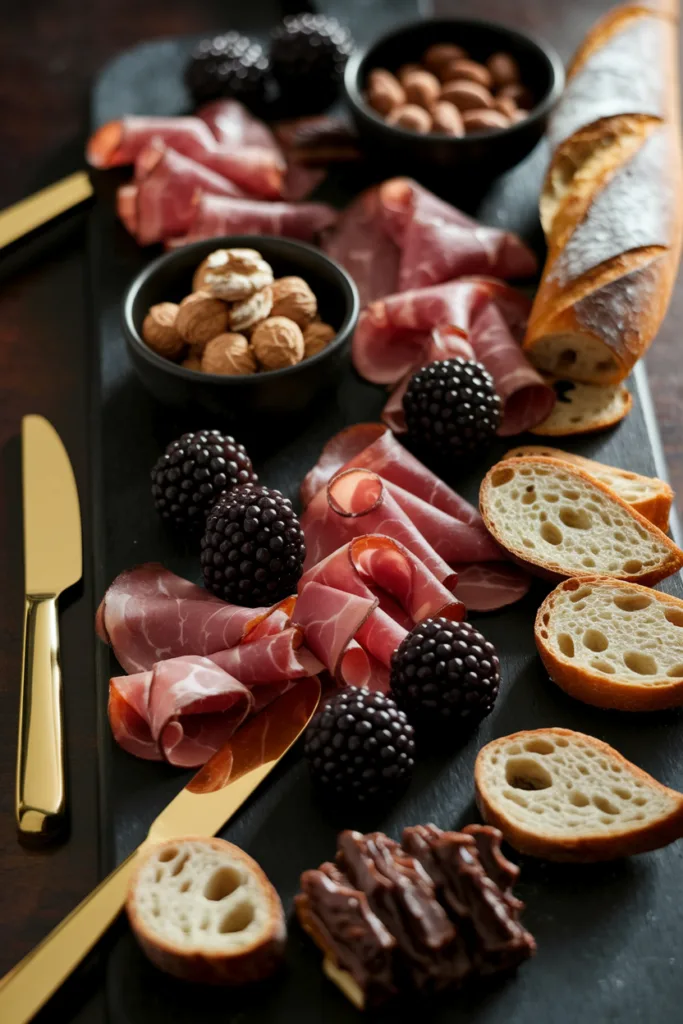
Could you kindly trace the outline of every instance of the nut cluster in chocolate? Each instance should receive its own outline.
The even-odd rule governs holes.
[[[295,275],[275,279],[271,267],[256,250],[235,248],[214,251],[200,264],[193,277],[193,291],[178,304],[165,302],[151,307],[143,323],[142,336],[147,345],[158,354],[191,370],[220,375],[244,375],[292,366],[320,352],[336,335],[335,328],[319,320],[317,298],[305,280]]]
[[[400,844],[381,833],[342,832],[339,837],[336,861],[303,873],[296,908],[299,921],[337,971],[347,972],[361,994],[364,1005],[377,1005],[403,993],[433,994],[459,986],[474,977],[513,969],[535,952],[535,941],[518,920],[524,905],[510,891],[520,871],[500,853],[501,832],[490,826],[471,825],[460,832],[445,832],[432,825],[405,828]]]
[[[365,94],[368,104],[389,124],[421,134],[436,133],[459,136],[506,128],[527,117],[534,104],[534,97],[523,81],[519,65],[512,55],[502,52],[493,53],[482,63],[471,59],[466,50],[456,44],[440,43],[432,46],[422,55],[421,62],[403,64],[395,73],[383,68],[376,68],[368,74]]]

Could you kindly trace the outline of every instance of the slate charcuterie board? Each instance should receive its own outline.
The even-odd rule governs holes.
[[[524,860],[518,893],[527,903],[525,923],[538,939],[539,954],[511,980],[448,1000],[434,1011],[434,1021],[470,1021],[477,1024],[571,1024],[579,1019],[630,1024],[678,1022],[683,1001],[683,956],[678,895],[683,874],[683,844],[657,853],[601,867],[564,867]],[[475,819],[471,770],[477,749],[490,739],[523,728],[560,725],[595,734],[672,787],[683,788],[683,717],[680,712],[630,716],[591,709],[569,699],[548,680],[535,653],[531,628],[536,608],[546,591],[540,582],[518,606],[476,619],[501,653],[504,684],[495,711],[462,747],[426,759],[404,799],[368,820],[338,816],[313,802],[305,768],[295,751],[222,834],[246,848],[265,868],[290,912],[300,872],[331,856],[341,827],[380,828],[396,836],[404,825],[428,821],[455,828]],[[183,549],[165,532],[152,511],[147,473],[164,445],[185,429],[216,425],[188,411],[180,415],[158,406],[137,381],[127,358],[119,322],[119,304],[126,285],[153,254],[140,250],[115,221],[113,195],[121,176],[111,172],[97,179],[98,202],[92,213],[90,234],[95,356],[93,439],[95,478],[95,588],[98,598],[119,571],[141,561],[158,560],[191,579],[200,577],[196,553]],[[356,1012],[321,974],[318,953],[292,923],[286,972],[256,992],[236,993],[193,988],[164,977],[148,965],[124,929],[110,954],[107,977],[111,1024],[207,1024],[216,1020],[245,1024],[346,1024],[357,1019]],[[107,682],[117,668],[107,649],[100,647],[96,681],[100,708],[101,832],[105,872],[142,840],[149,823],[187,778],[185,773],[129,757],[113,743],[106,720]],[[383,402],[383,392],[357,379],[350,366],[335,394],[315,408],[307,424],[279,424],[277,432],[249,422],[236,431],[252,449],[261,479],[293,496],[326,439],[346,424],[377,418]],[[180,74],[191,39],[147,42],[121,55],[103,71],[93,91],[92,126],[126,113],[172,114],[188,109]],[[643,367],[634,374],[635,409],[616,431],[565,445],[571,450],[647,474],[665,472]],[[483,221],[509,226],[538,242],[536,202],[546,155],[542,146],[522,165],[494,184],[476,208]],[[360,42],[417,13],[413,0],[355,0],[322,5],[347,19]],[[556,44],[566,58],[586,28],[587,5],[561,0]],[[231,18],[230,28],[264,34],[280,13],[273,1],[254,3]],[[334,175],[323,197],[339,203],[363,186],[365,173],[354,170]],[[440,7],[483,16],[502,13],[494,0],[454,5],[442,0]],[[449,481],[474,501],[484,465],[465,478]],[[416,1008],[393,1010],[378,1019],[393,1021],[415,1016]],[[447,198],[460,206],[464,200],[455,181]],[[666,582],[665,590],[682,595],[679,579]],[[578,13],[567,32],[570,11]],[[532,12],[539,0],[527,0]]]

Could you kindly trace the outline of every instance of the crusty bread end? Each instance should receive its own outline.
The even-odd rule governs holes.
[[[624,384],[610,385],[596,385],[551,378],[550,382],[558,394],[558,399],[548,417],[531,429],[531,433],[540,436],[566,436],[590,433],[607,429],[619,422],[631,411],[633,400],[628,388]]]
[[[589,862],[614,859],[659,848],[683,837],[683,795],[662,785],[601,740],[563,728],[546,728],[515,733],[487,744],[478,754],[475,766],[476,799],[484,820],[500,829],[511,846],[525,854],[555,861]]]

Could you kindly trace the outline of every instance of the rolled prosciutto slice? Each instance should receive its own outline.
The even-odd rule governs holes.
[[[371,304],[361,315],[353,341],[352,355],[355,367],[365,379],[382,384],[405,384],[405,378],[428,361],[434,341],[434,327],[453,326],[465,332],[474,354],[491,373],[504,405],[504,418],[498,433],[507,436],[528,429],[547,417],[555,401],[555,393],[529,363],[518,341],[529,311],[529,299],[500,281],[484,278],[469,278],[421,289],[398,293]]]
[[[470,611],[485,612],[497,610],[519,600],[526,595],[531,585],[531,577],[520,568],[511,562],[500,561],[483,563],[455,564],[458,574],[458,596]]]
[[[233,146],[252,146],[268,149],[281,157],[282,150],[270,128],[262,121],[254,116],[248,109],[237,100],[226,98],[207,103],[198,109],[196,116],[206,123],[215,137],[221,144]]]
[[[147,563],[120,574],[109,587],[98,610],[96,622],[98,635],[112,647],[119,662],[128,674],[149,670],[159,661],[188,654],[207,655],[236,645],[248,632],[250,626],[269,613],[269,609],[245,608],[226,604],[203,589],[177,576],[157,563]]]
[[[379,604],[376,597],[354,594],[310,580],[301,590],[296,605],[295,622],[303,631],[307,647],[317,656],[327,669],[338,681],[347,685],[367,686],[371,677],[371,666],[367,654],[353,638]]]
[[[195,196],[191,221],[187,235],[171,243],[175,245],[223,234],[273,234],[308,241],[314,240],[321,231],[336,221],[336,212],[328,205],[321,203],[302,203],[268,202],[244,198],[240,199],[202,193]]]
[[[229,650],[217,652],[209,657],[187,655],[158,662],[150,671],[114,678],[110,681],[109,716],[113,734],[123,748],[139,757],[156,760],[164,759],[177,766],[192,767],[202,764],[231,737],[247,716],[257,712],[286,691],[299,679],[318,674],[325,666],[303,645],[302,629],[290,628],[276,635],[267,635]]]
[[[396,292],[424,287],[472,275],[487,275],[503,279],[523,278],[533,275],[537,269],[537,261],[532,251],[513,233],[482,225],[408,178],[393,178],[366,191],[345,210],[335,231],[326,241],[327,251],[348,269],[358,284],[362,303],[366,304]]]
[[[195,212],[195,197],[199,191],[210,194],[228,196],[235,198],[244,197],[246,193],[231,181],[202,164],[171,149],[162,140],[155,138],[139,152],[135,165],[136,185],[127,187],[135,188],[136,211],[134,232],[140,245],[147,245],[162,241],[166,238],[185,234],[189,231]]]
[[[197,117],[150,117],[128,116],[101,126],[90,138],[86,151],[87,160],[94,168],[103,169],[135,163],[140,151],[156,137],[177,152],[194,160],[230,180],[251,194],[268,198],[276,198],[281,195],[285,165],[280,152],[261,145],[239,145],[219,141],[206,122]]]

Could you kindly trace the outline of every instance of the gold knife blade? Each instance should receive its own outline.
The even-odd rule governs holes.
[[[69,458],[57,433],[48,421],[41,416],[29,415],[22,420],[22,467],[24,534],[25,608],[16,791],[16,817],[20,836],[26,839],[49,840],[61,832],[66,814],[59,637],[57,599],[61,592],[79,580],[82,574],[81,522],[77,488]]]
[[[88,199],[93,195],[93,189],[88,175],[84,171],[79,171],[55,183],[12,205],[0,213],[0,249],[16,241],[47,222]]]
[[[320,684],[317,678],[303,680],[245,724],[231,741],[218,751],[159,815],[150,828],[147,839],[87,897],[30,953],[0,980],[0,1021],[4,1024],[27,1024],[67,978],[115,919],[124,906],[129,880],[140,852],[158,841],[190,835],[214,835],[232,816],[302,734],[316,710],[320,699]]]

